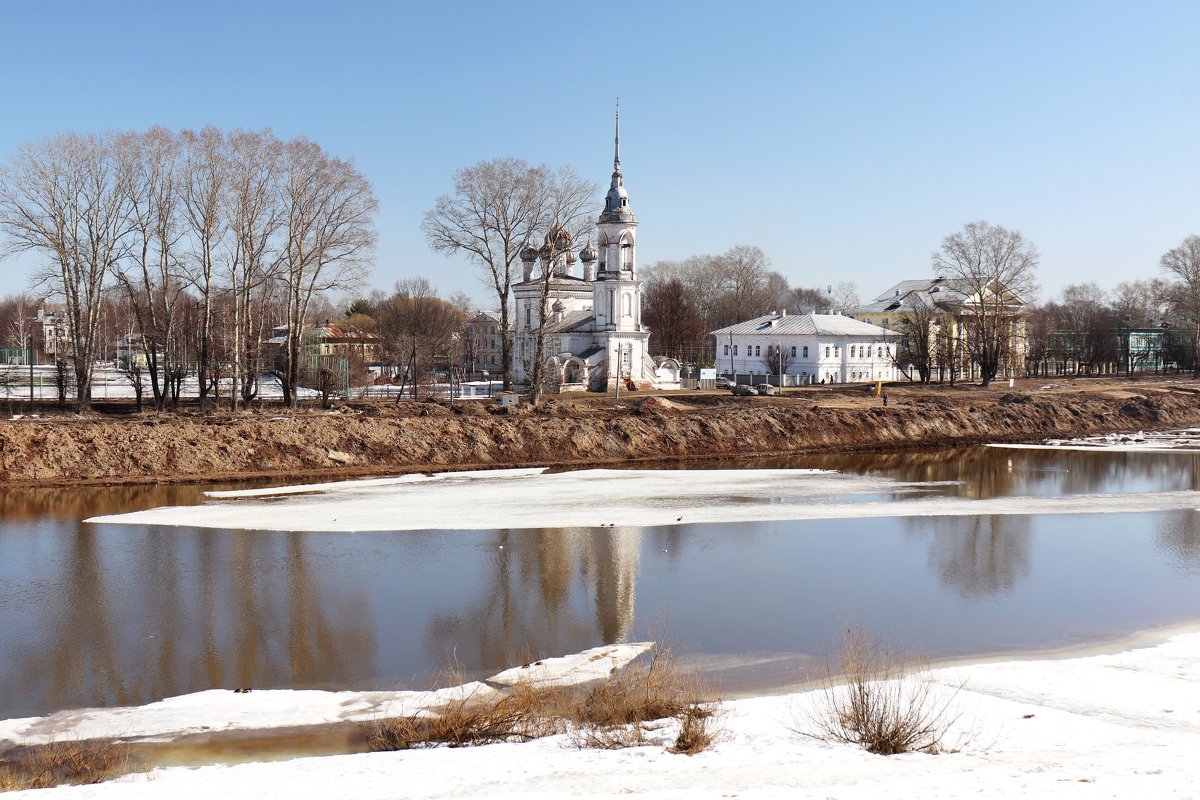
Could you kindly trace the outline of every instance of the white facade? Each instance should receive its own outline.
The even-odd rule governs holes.
[[[782,312],[763,316],[712,332],[716,340],[716,366],[720,372],[728,374],[758,374],[796,376],[794,380],[802,384],[827,383],[863,383],[898,380],[900,374],[895,362],[898,333],[840,315],[789,315]]]
[[[578,254],[567,231],[550,231],[541,248],[526,247],[522,252],[523,281],[513,286],[515,314],[515,346],[514,372],[518,381],[526,382],[531,378],[536,335],[541,324],[540,304],[545,275],[550,275],[545,345],[546,371],[563,390],[612,390],[619,384],[639,388],[679,388],[679,364],[671,359],[656,361],[648,355],[649,330],[641,323],[641,282],[637,274],[637,225],[620,169],[618,117],[612,182],[597,224],[595,248],[589,242]],[[582,264],[582,276],[575,274],[577,265]]]

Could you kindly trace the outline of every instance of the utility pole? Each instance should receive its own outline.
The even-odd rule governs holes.
[[[29,409],[30,415],[33,415],[35,407],[34,400],[34,359],[33,332],[31,327],[27,334],[27,345],[30,379],[30,405]]]

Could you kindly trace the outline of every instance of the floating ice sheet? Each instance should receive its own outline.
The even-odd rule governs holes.
[[[1048,439],[1040,443],[995,443],[986,445],[993,448],[1117,452],[1176,453],[1190,454],[1200,452],[1200,429],[1191,428],[1176,431],[1158,432],[1142,432],[1127,434],[1110,434],[1069,439]]]
[[[933,494],[950,492],[955,484],[944,482],[910,482],[816,470],[609,470],[599,469],[548,474],[534,470],[455,473],[209,494],[217,501],[189,507],[165,507],[121,515],[94,517],[89,523],[146,524],[234,529],[308,531],[482,530],[508,528],[655,526],[676,524],[871,517],[1145,512],[1197,508],[1200,496],[1192,491],[994,498],[981,500]]]

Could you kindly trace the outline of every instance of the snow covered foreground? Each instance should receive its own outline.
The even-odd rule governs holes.
[[[797,737],[792,731],[813,693],[726,702],[723,738],[714,747],[693,757],[669,754],[660,744],[615,751],[575,750],[561,737],[520,744],[339,756],[192,769],[172,768],[96,786],[59,788],[46,795],[58,798],[333,798],[604,798],[894,798],[1039,797],[1193,798],[1200,796],[1200,633],[1180,634],[1158,645],[1116,654],[1060,660],[1018,661],[939,670],[935,675],[946,687],[968,682],[955,701],[962,715],[946,742],[959,752],[877,757],[851,746]],[[286,707],[289,693],[268,693]]]
[[[474,530],[509,528],[645,526],[699,523],[912,516],[1099,513],[1128,513],[1191,509],[1200,505],[1198,494],[1189,490],[974,499],[936,494],[953,491],[953,482],[916,482],[819,470],[781,469],[681,470],[624,470],[596,469],[551,473],[538,468],[432,474],[249,490],[208,492],[209,501],[200,506],[166,507],[88,519],[92,523],[165,525],[251,530],[321,531]]]

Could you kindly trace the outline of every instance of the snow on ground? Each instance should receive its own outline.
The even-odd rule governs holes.
[[[751,470],[587,470],[552,473],[530,469],[433,474],[266,489],[208,493],[215,501],[198,506],[170,507],[88,519],[98,523],[179,525],[212,528],[305,531],[356,531],[570,527],[649,526],[683,523],[984,514],[1126,513],[1197,508],[1200,497],[1192,491],[1045,496],[978,499],[929,495],[952,490],[952,483],[912,482],[818,470],[767,469]]]
[[[813,702],[814,693],[749,699],[726,703],[722,738],[710,749],[693,757],[670,754],[662,746],[675,732],[669,725],[658,732],[658,743],[616,751],[575,750],[563,736],[526,743],[296,759],[284,762],[164,769],[95,786],[59,788],[52,795],[66,800],[163,798],[356,798],[577,798],[836,798],[850,800],[885,798],[1045,797],[1196,798],[1200,790],[1200,633],[1187,633],[1157,645],[1121,653],[1060,660],[1018,661],[942,669],[933,674],[945,693],[966,680],[968,685],[953,698],[961,716],[946,739],[958,752],[877,757],[850,745],[824,742],[796,735],[793,728],[807,725],[804,709]]]

